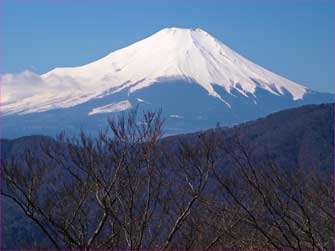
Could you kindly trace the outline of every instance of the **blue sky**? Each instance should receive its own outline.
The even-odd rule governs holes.
[[[1,73],[16,73],[26,70],[43,73],[56,67],[77,66],[96,60],[111,52],[144,38],[165,27],[202,28],[242,55],[256,63],[272,71],[299,83],[319,91],[334,92],[334,2],[325,0],[303,1],[296,0],[290,1],[222,1],[206,0],[134,1],[29,1],[1,0]]]

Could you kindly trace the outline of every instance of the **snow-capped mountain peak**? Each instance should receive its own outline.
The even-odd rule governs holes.
[[[222,86],[229,94],[234,90],[245,96],[249,94],[255,94],[256,89],[260,88],[275,95],[285,95],[289,93],[293,100],[302,99],[307,90],[307,88],[271,72],[253,63],[240,55],[201,29],[185,29],[172,27],[164,29],[147,38],[122,49],[113,52],[103,58],[96,61],[79,67],[57,68],[40,76],[34,76],[39,84],[34,85],[31,91],[26,93],[20,93],[20,89],[13,89],[14,76],[6,76],[3,81],[4,87],[3,114],[42,112],[53,109],[71,107],[98,98],[125,90],[132,93],[160,82],[174,79],[185,80],[190,83],[195,83],[207,91],[208,95],[218,98],[229,107],[229,103],[215,91],[214,85]],[[22,75],[20,81],[25,81]]]

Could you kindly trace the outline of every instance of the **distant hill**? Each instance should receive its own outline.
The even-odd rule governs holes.
[[[299,166],[311,166],[325,168],[333,167],[334,159],[334,104],[322,104],[320,105],[309,105],[278,112],[257,120],[241,124],[230,128],[226,127],[214,131],[216,137],[226,137],[228,142],[233,135],[238,134],[255,156],[262,159],[270,157],[277,161],[282,166],[288,167]],[[4,158],[24,152],[27,148],[37,150],[42,142],[53,142],[52,138],[44,136],[27,136],[12,140],[3,139],[1,142],[2,155]],[[162,141],[166,143],[172,143],[178,140],[192,140],[199,132],[187,134],[166,137]]]
[[[311,166],[321,168],[328,168],[333,169],[334,157],[334,104],[322,104],[320,105],[308,105],[296,108],[281,111],[257,120],[241,124],[231,128],[224,128],[206,131],[215,133],[215,137],[225,138],[228,144],[233,135],[237,135],[253,154],[255,158],[259,158],[264,160],[269,157],[277,162],[277,164],[283,167]],[[177,140],[192,140],[198,133],[187,134],[168,137],[163,140],[166,142],[174,142]]]

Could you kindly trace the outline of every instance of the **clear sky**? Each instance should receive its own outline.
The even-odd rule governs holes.
[[[334,3],[330,0],[309,0],[254,1],[250,0],[238,1],[191,0],[149,1],[89,1],[85,0],[59,1],[29,1],[1,0],[1,73],[16,73],[26,70],[43,73],[56,67],[77,66],[96,60],[115,50],[126,46],[146,37],[163,28],[168,27],[202,28],[245,57],[266,68],[299,83],[319,91],[334,92]]]

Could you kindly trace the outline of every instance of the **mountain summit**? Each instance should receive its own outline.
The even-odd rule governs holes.
[[[84,88],[97,88],[96,83],[99,83],[99,88],[105,89],[118,87],[122,89],[130,87],[130,93],[159,81],[162,78],[177,78],[194,81],[207,90],[208,94],[220,98],[220,95],[211,87],[214,83],[225,88],[227,92],[236,89],[244,95],[248,93],[254,93],[257,86],[277,95],[283,94],[284,90],[288,91],[296,99],[301,99],[306,92],[306,88],[270,72],[244,58],[201,29],[166,28],[143,40],[123,49],[114,52],[100,60],[84,66],[75,68],[58,68],[42,76],[47,79],[53,76],[71,77],[81,83],[86,80]],[[257,80],[258,84],[251,80]]]
[[[4,76],[4,96],[2,106],[2,114],[11,116],[37,113],[41,116],[49,111],[80,110],[80,114],[91,117],[123,111],[142,103],[146,108],[161,107],[170,113],[166,115],[176,121],[189,117],[197,118],[195,123],[199,124],[199,129],[208,127],[214,121],[227,121],[223,124],[245,121],[243,114],[251,108],[241,110],[241,105],[259,106],[248,117],[253,118],[283,108],[294,106],[301,103],[320,102],[319,98],[314,98],[316,93],[303,86],[293,82],[269,71],[243,57],[206,32],[200,29],[165,28],[149,37],[122,49],[113,52],[103,58],[91,63],[78,67],[56,68],[40,76],[27,72],[18,76],[10,75]],[[34,82],[31,92],[18,88],[14,89],[16,81],[24,85],[23,81]],[[227,109],[231,110],[228,117],[219,117]],[[269,107],[268,101],[276,104]],[[216,113],[213,119],[211,113]],[[196,104],[203,104],[199,108]],[[198,102],[192,106],[193,101]],[[312,95],[312,100],[308,97]]]

